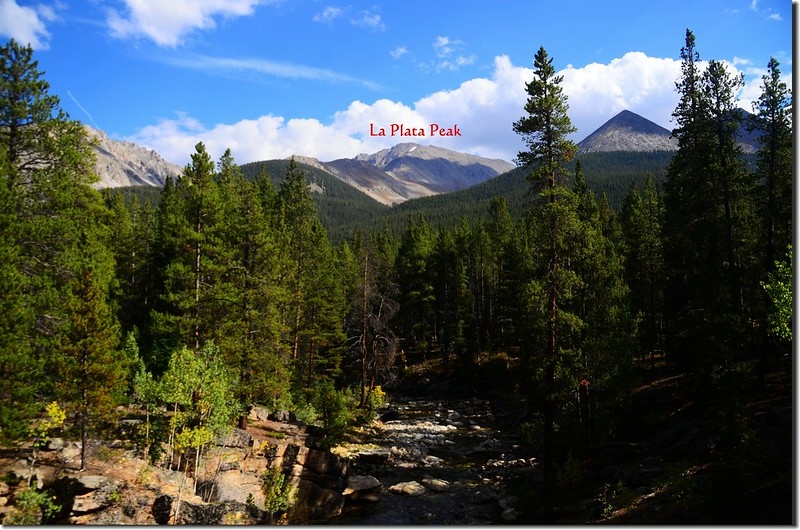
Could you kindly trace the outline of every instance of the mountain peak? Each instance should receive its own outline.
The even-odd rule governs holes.
[[[97,143],[94,147],[96,158],[96,171],[101,180],[94,186],[102,188],[137,185],[162,186],[167,176],[175,177],[182,173],[182,167],[164,160],[157,152],[130,142],[113,140],[104,132],[84,124],[85,129],[89,137],[95,139]]]
[[[665,128],[629,110],[623,110],[613,117],[578,144],[579,152],[638,151],[677,151],[677,141],[671,137],[671,132]]]

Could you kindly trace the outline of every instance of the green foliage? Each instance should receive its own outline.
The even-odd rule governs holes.
[[[671,498],[678,503],[685,503],[695,499],[699,488],[697,481],[686,464],[676,464],[669,468],[663,480],[663,486]]]
[[[792,330],[793,312],[793,289],[792,266],[792,248],[789,244],[786,261],[776,261],[774,272],[769,273],[767,282],[761,282],[772,303],[772,309],[767,316],[771,333],[783,341],[791,342],[793,338]]]
[[[284,511],[290,507],[292,501],[291,488],[291,484],[286,480],[286,476],[278,468],[272,467],[267,467],[262,478],[263,482],[263,490],[265,495],[264,510],[271,514],[273,514]]]
[[[677,84],[680,100],[673,114],[677,125],[673,133],[679,143],[679,149],[670,165],[664,187],[664,252],[667,277],[665,309],[667,327],[672,330],[670,349],[682,366],[701,369],[708,375],[714,365],[745,353],[753,337],[748,337],[749,328],[744,323],[756,307],[750,300],[757,287],[753,268],[756,264],[756,209],[753,182],[736,139],[742,116],[736,108],[736,97],[743,83],[741,77],[731,76],[719,61],[709,61],[707,68],[701,71],[693,33],[687,29],[685,45],[681,50],[682,78]]]
[[[3,519],[3,524],[10,526],[22,525],[23,526],[30,526],[39,525],[47,523],[50,518],[61,510],[61,506],[55,503],[56,497],[51,495],[44,491],[40,491],[30,488],[26,488],[16,494],[15,506],[7,513]]]
[[[603,487],[600,499],[603,507],[602,512],[603,517],[608,518],[612,517],[614,512],[629,505],[633,501],[634,493],[620,480],[614,485],[606,483]]]
[[[110,257],[103,247],[106,241],[102,225],[106,216],[99,194],[88,186],[95,178],[91,145],[81,124],[70,120],[59,107],[59,98],[48,93],[49,85],[43,78],[30,46],[23,47],[13,39],[0,48],[0,200],[3,213],[0,217],[0,271],[2,302],[0,321],[0,389],[4,398],[0,401],[0,426],[3,438],[25,435],[21,420],[34,413],[42,396],[47,399],[55,394],[53,386],[61,373],[57,364],[75,336],[68,336],[74,329],[77,306],[64,303],[73,298],[87,270],[94,269],[99,302],[106,297],[112,278],[107,275]],[[99,327],[113,327],[113,322],[96,320]],[[107,319],[102,308],[96,307],[98,319]]]

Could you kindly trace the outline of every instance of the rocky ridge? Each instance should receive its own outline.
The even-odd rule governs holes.
[[[154,465],[139,457],[139,453],[121,441],[102,442],[92,439],[87,446],[87,469],[77,470],[81,443],[55,438],[40,453],[33,471],[29,458],[30,450],[23,447],[0,456],[0,468],[9,470],[0,479],[0,522],[13,511],[17,496],[31,478],[36,488],[44,488],[60,508],[50,522],[60,524],[138,525],[143,524],[263,524],[273,522],[271,514],[265,511],[264,473],[269,468],[278,468],[291,486],[293,503],[281,518],[287,523],[302,523],[334,517],[340,513],[345,501],[343,493],[347,485],[347,461],[318,446],[313,436],[303,426],[270,419],[275,417],[256,407],[251,418],[251,425],[247,430],[235,429],[214,441],[204,457],[195,477],[168,468],[163,460]],[[282,420],[289,420],[286,414],[276,416]]]
[[[514,165],[504,160],[487,158],[434,146],[425,146],[413,143],[402,143],[372,154],[362,153],[353,158],[346,158],[323,162],[311,157],[295,156],[295,160],[327,172],[382,203],[390,205],[397,204],[409,199],[451,192],[463,189],[513,169]]]
[[[127,186],[162,186],[167,176],[176,177],[182,173],[182,167],[165,160],[156,152],[131,142],[113,140],[104,132],[85,125],[86,130],[90,138],[95,140],[96,171],[101,180],[95,184],[95,188],[111,188]]]

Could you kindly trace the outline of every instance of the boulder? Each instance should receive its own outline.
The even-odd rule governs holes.
[[[98,511],[107,507],[113,503],[109,496],[98,491],[91,491],[91,492],[81,495],[75,497],[72,507],[72,514],[83,514]]]
[[[348,478],[348,482],[343,494],[347,502],[363,502],[361,501],[375,502],[379,501],[382,485],[378,479],[370,475],[356,475]]]
[[[99,489],[105,485],[109,484],[109,480],[107,477],[99,475],[80,475],[74,478],[78,483],[78,487],[90,491]]]
[[[252,421],[266,421],[269,419],[270,411],[264,407],[253,405],[248,414],[248,418]]]
[[[288,411],[282,410],[278,410],[268,415],[268,419],[274,421],[285,423],[296,423],[296,417],[294,413]]]
[[[517,520],[519,515],[517,511],[512,507],[507,508],[502,511],[501,516],[502,521],[507,522],[512,522]]]
[[[311,482],[301,479],[299,482],[295,502],[287,512],[287,522],[306,524],[329,519],[340,515],[344,504],[344,497],[341,492],[322,488]]]
[[[401,482],[390,487],[389,489],[390,493],[399,494],[410,496],[418,496],[422,495],[426,492],[426,488],[418,482],[414,481],[408,482]]]
[[[450,483],[442,479],[431,478],[427,478],[422,480],[422,484],[429,490],[433,492],[444,492],[450,489]]]
[[[62,450],[65,446],[65,442],[63,438],[51,438],[48,442],[46,446],[46,450]]]
[[[215,440],[215,444],[219,446],[233,447],[236,448],[250,448],[253,442],[252,436],[245,430],[234,428],[229,433],[218,435]]]
[[[76,459],[80,457],[81,451],[81,447],[79,442],[74,442],[64,447],[61,451],[61,456],[62,460],[66,463],[70,463]]]

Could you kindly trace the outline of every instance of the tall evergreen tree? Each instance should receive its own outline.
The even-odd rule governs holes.
[[[339,277],[338,271],[334,270],[335,263],[333,250],[317,214],[316,207],[310,193],[305,174],[292,159],[277,194],[279,250],[286,256],[285,268],[279,274],[288,292],[288,302],[284,310],[287,320],[293,367],[293,378],[297,390],[303,392],[313,387],[315,379],[324,373],[335,375],[339,370],[341,358],[340,348],[344,342],[343,324],[346,312],[346,305],[338,287]]]
[[[157,333],[163,338],[199,350],[201,344],[217,337],[218,327],[224,312],[224,305],[213,295],[221,273],[218,256],[222,248],[219,238],[221,205],[218,186],[215,180],[215,167],[203,144],[199,143],[183,173],[173,187],[168,182],[163,192],[158,245],[164,269],[162,273],[164,277],[160,305],[153,314]]]
[[[218,254],[221,276],[213,296],[225,303],[225,313],[219,327],[219,348],[231,372],[237,376],[236,397],[244,407],[257,403],[277,404],[285,401],[289,390],[289,350],[282,341],[285,331],[279,310],[286,297],[286,291],[277,279],[282,257],[278,254],[275,233],[258,191],[264,175],[258,176],[255,182],[247,182],[228,149],[218,163],[218,179],[222,210],[220,225],[220,241],[222,249]],[[242,415],[239,424],[244,427],[246,416]]]
[[[763,211],[763,227],[765,251],[765,269],[772,270],[778,256],[791,242],[792,226],[792,165],[793,161],[792,95],[791,91],[781,79],[780,63],[774,58],[770,58],[767,73],[762,77],[763,83],[762,95],[753,104],[755,116],[750,128],[758,132],[759,146],[756,176],[765,199],[766,207]]]
[[[21,312],[7,312],[0,316],[0,329],[7,329],[20,342],[0,353],[2,370],[11,372],[3,391],[11,390],[20,377],[27,377],[28,389],[13,396],[0,407],[0,421],[24,417],[32,408],[31,400],[44,399],[52,395],[60,374],[51,368],[70,346],[70,332],[74,309],[65,303],[87,269],[102,265],[108,257],[103,251],[96,255],[81,251],[84,247],[100,248],[107,243],[101,229],[108,213],[99,194],[88,186],[95,180],[94,157],[85,129],[60,109],[58,97],[51,94],[30,46],[22,47],[13,39],[0,48],[0,151],[5,161],[0,195],[10,208],[4,212],[2,231],[11,238],[0,243],[15,272],[8,271],[9,310],[21,302],[25,307]],[[96,286],[104,297],[110,287],[110,279],[103,277],[105,284]],[[6,403],[14,407],[15,413],[4,408]],[[8,425],[0,425],[7,433]]]
[[[529,176],[532,191],[538,195],[531,214],[535,217],[536,243],[541,252],[541,258],[546,267],[533,294],[544,302],[543,310],[546,316],[543,370],[543,450],[544,498],[545,510],[549,513],[553,509],[554,463],[554,432],[557,408],[556,374],[558,365],[569,355],[569,347],[563,339],[574,318],[564,307],[576,279],[566,262],[577,227],[575,195],[563,185],[566,167],[576,151],[576,146],[567,136],[575,131],[567,114],[566,97],[560,84],[563,78],[556,75],[552,60],[542,46],[535,55],[533,80],[525,85],[528,97],[525,107],[526,115],[514,123],[513,130],[521,135],[527,147],[527,151],[520,152],[517,158],[519,164],[532,167]]]
[[[632,309],[642,315],[639,332],[640,346],[640,355],[663,349],[664,273],[664,263],[662,238],[663,204],[656,190],[654,180],[648,175],[642,192],[633,184],[623,204],[622,221],[625,240],[626,268],[627,283],[631,287]]]
[[[411,349],[422,349],[429,352],[435,338],[433,331],[433,306],[434,296],[432,279],[428,269],[430,257],[433,251],[433,232],[425,217],[416,218],[409,215],[407,227],[401,238],[397,261],[398,282],[400,286],[399,301],[402,312],[400,317],[402,333]]]
[[[665,189],[665,260],[668,278],[668,321],[673,342],[670,351],[691,365],[709,370],[716,357],[741,348],[747,326],[742,319],[746,311],[745,302],[755,288],[754,279],[747,276],[752,260],[752,196],[736,135],[740,118],[735,109],[735,95],[742,82],[740,77],[731,77],[720,62],[710,61],[706,70],[701,73],[696,64],[699,59],[693,33],[687,29],[685,45],[681,51],[683,77],[675,84],[681,97],[673,115],[678,125],[672,134],[678,139],[679,149],[669,166]]]
[[[94,264],[86,267],[66,302],[69,313],[69,323],[60,348],[62,352],[53,363],[59,374],[59,379],[56,383],[59,398],[70,405],[66,410],[72,413],[80,432],[81,444],[81,469],[85,469],[87,440],[90,428],[111,420],[111,414],[125,392],[129,367],[123,354],[117,347],[120,341],[119,330],[108,303],[108,277],[114,272],[108,265],[104,269]]]

